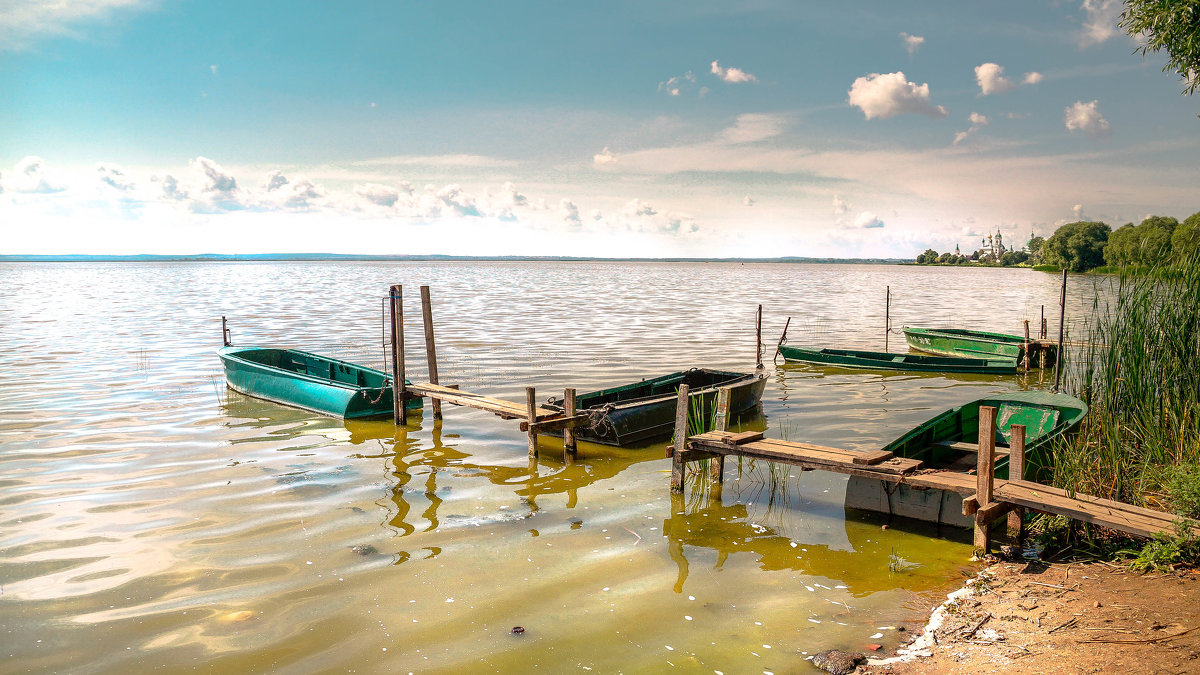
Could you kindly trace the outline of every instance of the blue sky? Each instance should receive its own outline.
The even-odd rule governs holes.
[[[1200,209],[1200,97],[1182,97],[1179,78],[1161,72],[1163,57],[1131,55],[1136,43],[1115,28],[1118,2],[902,3],[889,2],[473,3],[436,2],[274,3],[113,0],[55,3],[3,0],[0,9],[0,253],[191,253],[315,252],[498,255],[911,257],[928,247],[973,249],[983,234],[1000,228],[1011,243],[1082,217],[1118,225],[1154,214],[1183,218]]]

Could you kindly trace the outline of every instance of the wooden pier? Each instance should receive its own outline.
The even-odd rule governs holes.
[[[1068,491],[1020,479],[995,480],[994,472],[997,449],[995,444],[996,408],[980,407],[979,444],[954,444],[961,449],[977,452],[976,474],[928,468],[919,460],[894,456],[886,451],[860,451],[766,438],[759,432],[726,432],[718,413],[718,430],[687,437],[687,390],[682,387],[678,405],[675,444],[666,451],[672,459],[671,491],[683,491],[685,464],[707,458],[714,491],[719,490],[723,475],[723,461],[726,456],[756,458],[799,466],[805,470],[825,470],[922,490],[935,489],[963,495],[962,514],[974,517],[975,549],[986,553],[990,544],[990,530],[994,524],[1009,513],[1009,531],[1018,538],[1022,535],[1020,509],[1062,516],[1148,538],[1160,532],[1174,533],[1179,516]],[[1007,449],[1010,475],[1022,476],[1024,461],[1025,427],[1013,424],[1011,445]],[[1193,532],[1200,536],[1200,522],[1187,521]]]
[[[392,379],[395,384],[394,422],[398,425],[405,424],[404,401],[409,398],[426,397],[432,399],[435,422],[442,419],[442,403],[474,408],[492,413],[506,420],[521,419],[520,429],[527,434],[530,459],[538,456],[538,435],[542,433],[563,432],[565,459],[569,461],[576,456],[576,444],[572,428],[591,423],[588,413],[575,413],[576,390],[570,387],[564,390],[564,412],[536,406],[536,391],[534,387],[525,387],[525,402],[510,401],[460,390],[457,385],[444,385],[439,383],[430,291],[428,286],[421,286],[422,313],[429,382],[405,382],[405,350],[403,312],[403,285],[392,285],[388,295],[391,330]]]

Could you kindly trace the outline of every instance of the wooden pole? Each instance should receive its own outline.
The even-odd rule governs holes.
[[[389,295],[391,335],[394,423],[398,425],[405,425],[405,374],[404,351],[402,285],[391,285]]]
[[[229,329],[227,327],[227,321],[225,316],[222,316],[222,336],[223,346],[231,346],[231,338]]]
[[[424,285],[420,287],[426,352],[427,358],[429,382],[435,385],[439,384],[437,361],[431,303],[430,290],[429,286]],[[433,420],[442,420],[442,414],[441,399],[432,398]]]
[[[1067,285],[1067,270],[1063,269],[1063,273],[1060,300],[1060,326],[1057,352],[1055,356],[1055,384],[1053,390],[1056,394],[1059,390],[1061,378],[1061,368],[1064,334],[1065,312],[1065,301]]]
[[[785,341],[788,328],[790,325],[790,315],[785,323],[785,326],[782,333],[777,346],[775,353],[773,357],[773,363],[775,363],[780,353],[780,349],[782,345]]]
[[[1043,340],[1047,338],[1047,324],[1045,316],[1044,307],[1044,303],[1041,307],[1041,326],[1040,330],[1039,339],[1043,339]]]
[[[672,458],[671,493],[682,493],[683,489],[684,457],[688,433],[688,419],[689,385],[681,384],[678,392],[675,425],[675,438]]]
[[[1009,452],[1009,480],[1024,480],[1024,468],[1026,437],[1026,427],[1022,425],[1012,425],[1010,429],[1011,436]],[[1016,507],[1008,514],[1008,531],[1011,537],[1015,538],[1019,545],[1023,545],[1024,535],[1024,508]]]
[[[888,351],[890,332],[890,285],[886,287],[885,314],[885,352]]]
[[[718,389],[716,404],[715,431],[727,431],[728,429],[731,394],[732,390],[728,387],[723,387]],[[714,484],[713,489],[718,490],[723,481],[723,473],[724,455],[716,455],[710,459],[709,467],[710,477]]]
[[[979,406],[977,474],[977,483],[976,500],[981,511],[992,502],[993,492],[996,422],[997,408],[989,406]],[[988,529],[990,524],[977,510],[974,531],[974,545],[977,555],[988,554],[990,543]]]
[[[535,425],[537,420],[536,413],[537,408],[535,387],[530,386],[526,386],[526,401],[527,417],[529,422],[528,441],[528,453],[531,460],[537,458],[538,454],[538,449],[537,442],[538,436]]]
[[[564,429],[564,448],[566,456],[572,459],[576,457],[577,451],[576,437],[572,427]],[[573,417],[576,413],[576,389],[567,387],[564,391],[564,412],[567,417]]]
[[[1028,372],[1031,366],[1031,356],[1030,351],[1031,347],[1030,340],[1030,329],[1028,320],[1024,320],[1024,343],[1023,347],[1024,355],[1023,363],[1025,372]]]
[[[762,340],[761,338],[762,306],[760,303],[757,308],[756,331],[756,369],[763,369],[763,365],[761,353]]]

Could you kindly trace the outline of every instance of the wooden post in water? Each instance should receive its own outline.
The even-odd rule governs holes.
[[[223,346],[231,346],[231,338],[229,329],[227,327],[227,321],[225,316],[222,316],[222,336]]]
[[[429,382],[435,385],[439,384],[435,342],[431,304],[430,289],[427,285],[420,286],[426,352],[427,358]],[[434,420],[442,420],[441,400],[433,397],[432,401],[433,415]]]
[[[980,510],[975,513],[976,520],[974,528],[974,547],[977,555],[988,554],[990,542],[988,531],[990,523],[984,516],[986,506],[992,502],[994,473],[996,419],[997,408],[990,406],[980,406],[979,410],[976,502]]]
[[[537,408],[535,387],[526,386],[526,404],[527,416],[529,424],[528,437],[528,453],[531,460],[537,458],[538,454],[538,445],[537,447],[538,436],[535,424],[537,420],[536,412]]]
[[[572,428],[565,428],[563,431],[565,458],[566,462],[575,458],[577,454],[577,447],[575,433]],[[576,414],[576,389],[567,387],[564,391],[564,413],[566,417],[571,418]]]
[[[1065,321],[1065,301],[1067,285],[1067,270],[1063,269],[1063,273],[1060,297],[1060,327],[1057,351],[1055,357],[1055,384],[1052,390],[1057,393],[1059,390],[1061,378],[1061,365],[1063,358],[1064,325]]]
[[[732,390],[728,387],[718,388],[716,403],[715,424],[715,431],[728,431],[730,403]],[[717,455],[709,459],[710,478],[713,483],[711,490],[719,491],[723,481],[723,473],[724,455]]]
[[[776,351],[773,357],[773,363],[775,363],[780,353],[780,349],[782,345],[785,341],[788,328],[790,325],[790,315],[786,320],[784,329],[778,342]]]
[[[756,369],[763,369],[763,364],[761,354],[761,347],[762,345],[761,334],[762,306],[760,303],[757,308],[756,331]]]
[[[1029,320],[1024,320],[1024,341],[1023,348],[1024,356],[1023,363],[1024,369],[1027,373],[1031,366],[1031,359],[1030,348],[1031,350]]]
[[[1009,480],[1024,480],[1024,468],[1026,437],[1026,427],[1022,425],[1012,425],[1010,429],[1011,437],[1009,453]],[[1008,532],[1022,547],[1024,543],[1024,508],[1016,507],[1008,515]]]
[[[689,385],[681,384],[678,391],[675,424],[675,437],[672,458],[671,493],[682,493],[683,489],[684,459],[688,434]]]
[[[1041,319],[1039,339],[1043,340],[1047,338],[1047,324],[1045,316],[1044,307],[1044,303],[1041,307]]]
[[[885,352],[888,351],[890,332],[890,284],[886,288],[885,311]]]
[[[402,285],[391,285],[389,295],[391,336],[394,424],[403,426],[406,422],[405,413],[405,373],[404,350],[402,296]]]

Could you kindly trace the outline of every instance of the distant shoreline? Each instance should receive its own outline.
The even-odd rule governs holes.
[[[626,258],[547,256],[464,256],[442,255],[375,255],[308,253],[265,254],[218,254],[172,255],[141,254],[137,255],[0,255],[0,262],[334,262],[602,262],[701,262],[857,264],[911,264],[912,260],[895,258],[821,258],[799,257],[757,258],[696,258],[680,257],[658,258]]]

